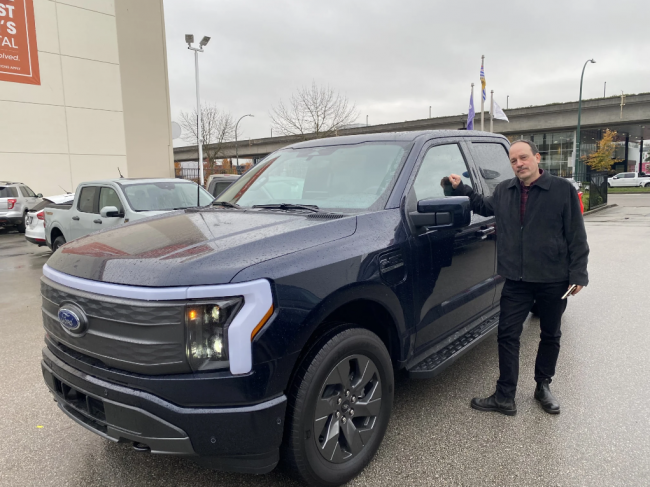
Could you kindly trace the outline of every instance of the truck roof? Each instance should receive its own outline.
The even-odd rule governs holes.
[[[290,145],[284,148],[301,148],[318,147],[334,145],[351,145],[365,142],[394,141],[403,141],[407,142],[412,141],[420,137],[476,137],[497,138],[506,139],[503,135],[488,132],[459,130],[423,130],[425,131],[391,132],[366,134],[350,135],[315,139]]]
[[[118,183],[124,186],[129,185],[147,183],[174,182],[184,182],[191,183],[193,182],[188,180],[177,178],[113,178],[115,179],[110,179],[87,181],[82,182],[83,185],[93,184]]]

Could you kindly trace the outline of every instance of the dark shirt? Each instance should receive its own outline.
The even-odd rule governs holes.
[[[523,225],[528,197],[530,190],[537,180],[532,183],[528,186],[525,186],[523,182],[519,180],[521,190],[520,213],[520,221],[522,225]],[[540,167],[539,172],[540,176],[545,172]]]

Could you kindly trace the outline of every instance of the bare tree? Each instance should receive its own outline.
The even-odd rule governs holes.
[[[336,131],[353,122],[357,119],[358,115],[354,104],[350,104],[345,96],[335,92],[331,87],[318,86],[314,81],[310,87],[300,88],[292,95],[287,103],[280,101],[278,105],[271,110],[270,117],[274,128],[284,135],[303,135],[312,134],[317,138],[333,135]]]
[[[207,160],[204,165],[206,176],[215,173],[215,169],[216,161],[222,153],[224,143],[234,140],[234,123],[230,114],[219,110],[215,105],[202,105],[201,110],[202,132],[202,143],[204,160]],[[197,143],[198,137],[198,122],[196,108],[191,112],[182,112],[180,124],[184,135],[182,137],[187,143]]]

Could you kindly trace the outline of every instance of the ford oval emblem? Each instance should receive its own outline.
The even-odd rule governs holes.
[[[64,304],[59,308],[58,315],[58,319],[63,329],[70,334],[78,335],[85,330],[87,320],[85,315],[79,307],[71,304]]]
[[[81,326],[81,320],[74,311],[67,309],[63,308],[58,311],[58,318],[62,326],[67,329],[71,331],[77,331]]]

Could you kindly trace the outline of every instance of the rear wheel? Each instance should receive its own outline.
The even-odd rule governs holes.
[[[22,219],[16,226],[17,229],[19,233],[25,233],[26,227],[25,222],[26,224],[26,214],[24,214]]]
[[[65,238],[61,235],[62,236],[59,236],[53,241],[52,246],[52,251],[55,252],[59,249],[58,248],[65,244],[66,242]]]
[[[650,183],[645,183],[644,187],[649,188],[650,188]]]
[[[290,470],[308,484],[315,486],[337,486],[347,482],[359,474],[372,459],[380,445],[387,427],[392,409],[394,382],[392,364],[387,349],[377,335],[365,329],[349,328],[323,339],[304,360],[292,384],[287,413],[287,428],[283,448],[283,461]]]

